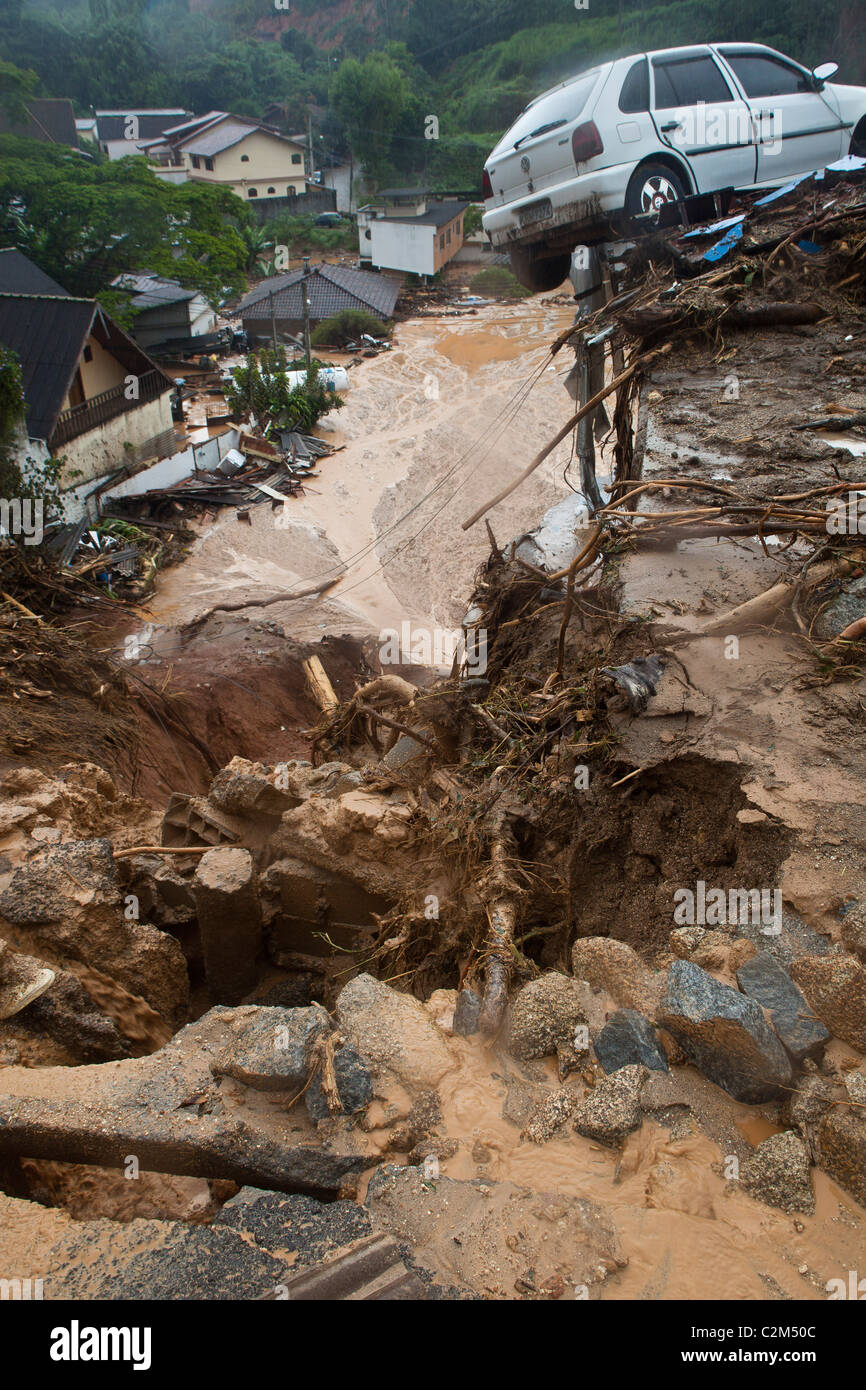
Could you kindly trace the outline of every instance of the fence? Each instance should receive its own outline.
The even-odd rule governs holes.
[[[156,398],[171,387],[161,372],[153,370],[136,377],[138,394],[132,401],[126,396],[127,385],[121,384],[61,413],[59,417],[50,441],[50,446],[53,452],[61,445],[134,408],[138,405]]]

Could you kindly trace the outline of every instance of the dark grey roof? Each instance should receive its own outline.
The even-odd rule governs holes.
[[[382,190],[378,196],[380,199],[413,198],[419,199],[427,196],[429,190],[422,187],[420,188],[395,188]]]
[[[180,142],[187,153],[208,157],[214,155],[239,143],[259,129],[255,124],[239,120],[227,119],[204,131],[199,135],[193,135]],[[273,134],[273,132],[263,130],[262,133]]]
[[[400,291],[400,283],[387,276],[324,264],[313,268],[309,282],[311,317],[314,321],[320,321],[346,309],[362,309],[386,319],[392,316]],[[268,319],[271,314],[269,296],[273,294],[273,309],[275,318],[300,321],[303,317],[302,270],[297,270],[283,276],[273,277],[260,285],[242,301],[237,311],[244,319]]]
[[[17,248],[1,248],[0,253],[0,294],[33,294],[66,296],[68,292],[42,270]]]
[[[156,138],[188,116],[184,109],[151,109],[130,107],[126,109],[99,110],[95,112],[97,124],[97,136],[100,143],[125,139],[128,116],[136,116],[138,123],[138,139],[143,140]]]
[[[32,438],[50,440],[90,332],[129,370],[138,374],[157,369],[155,364],[105,313],[96,301],[63,296],[7,294],[0,296],[0,344],[14,351],[21,364],[23,390],[27,407],[26,419],[28,435]],[[173,382],[165,376],[165,390],[171,389]]]
[[[65,144],[77,149],[79,144],[72,100],[61,98],[37,98],[31,97],[26,99],[28,118],[23,122],[14,121],[0,108],[0,133],[24,136],[48,143]]]
[[[452,221],[470,205],[466,202],[449,201],[430,205],[425,213],[413,216],[401,216],[397,214],[387,214],[384,220],[419,225],[431,225],[436,227],[446,225]]]
[[[140,310],[161,305],[189,301],[196,297],[197,291],[184,289],[178,282],[164,279],[152,274],[123,274],[116,277],[111,286],[128,290],[133,296],[130,302],[133,308]]]

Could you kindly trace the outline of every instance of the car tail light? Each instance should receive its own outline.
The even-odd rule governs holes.
[[[494,193],[490,176],[488,170],[484,168],[482,178],[482,196],[484,200],[489,200],[494,197]]]
[[[573,156],[576,164],[580,164],[603,154],[604,150],[603,142],[599,132],[594,122],[588,122],[576,128],[572,137],[572,144]]]

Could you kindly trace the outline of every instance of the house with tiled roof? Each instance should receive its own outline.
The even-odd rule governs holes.
[[[60,481],[61,489],[105,476],[125,464],[159,458],[170,450],[174,437],[170,403],[174,383],[110,317],[96,300],[73,297],[17,250],[0,250],[0,345],[12,351],[20,362],[26,411],[21,459],[63,458],[65,462]]]
[[[143,154],[146,143],[162,136],[164,131],[188,119],[193,114],[182,108],[150,108],[129,106],[124,108],[98,109],[94,111],[95,125],[95,140],[100,150],[112,160]]]
[[[313,326],[347,309],[365,311],[384,321],[392,317],[401,288],[401,279],[329,264],[312,266],[306,278],[310,305],[310,319]],[[304,271],[299,269],[264,281],[244,298],[236,311],[251,342],[270,340],[275,329],[278,338],[299,336],[304,326]]]
[[[119,275],[112,283],[113,287],[125,290],[131,295],[130,305],[135,315],[130,331],[137,343],[146,350],[151,350],[176,340],[187,340],[207,335],[215,330],[217,318],[215,311],[203,294],[195,290],[185,289],[176,281],[145,272]]]
[[[303,144],[252,118],[242,117],[223,111],[211,111],[204,116],[178,124],[144,146],[156,174],[172,182],[195,181],[209,182],[226,186],[246,201],[305,194],[308,182]]]

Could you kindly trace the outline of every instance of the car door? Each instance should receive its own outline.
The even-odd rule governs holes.
[[[744,187],[755,183],[757,162],[755,134],[748,105],[728,79],[709,48],[697,48],[654,54],[651,63],[653,86],[653,118],[660,141],[685,157],[694,177],[696,191],[704,193],[731,186]]]
[[[758,133],[758,165],[757,180],[759,184],[782,183],[793,177],[808,173],[837,159],[848,150],[842,146],[846,131],[834,98],[830,92],[816,90],[815,80],[806,70],[772,51],[721,44],[718,51],[735,76],[747,99]]]

